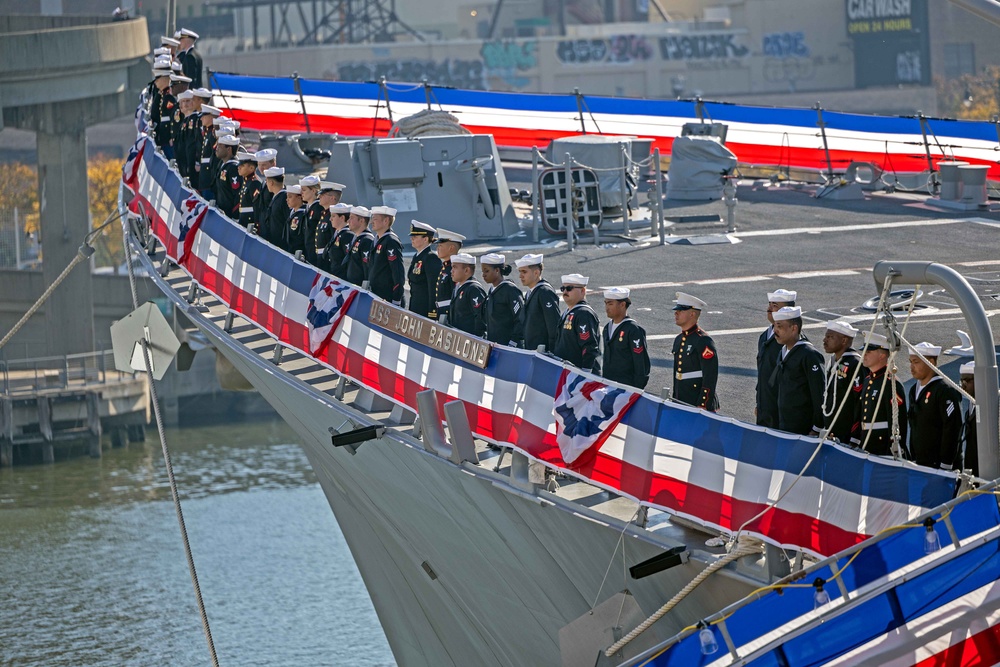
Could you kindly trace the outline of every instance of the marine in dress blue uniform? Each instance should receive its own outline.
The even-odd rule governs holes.
[[[459,252],[466,236],[438,227],[436,236],[438,257],[441,261],[441,269],[436,281],[435,304],[435,311],[427,316],[433,319],[448,319],[451,301],[454,291],[454,282],[452,276],[452,267],[450,257]]]
[[[259,230],[259,221],[255,216],[257,209],[256,203],[261,194],[262,184],[253,176],[257,165],[252,154],[245,153],[238,155],[238,171],[241,181],[238,198],[238,221],[243,227],[248,229],[252,227]]]
[[[856,411],[851,440],[851,444],[877,455],[892,455],[893,402],[897,413],[901,447],[906,447],[907,425],[904,388],[897,378],[888,371],[887,364],[889,356],[887,337],[879,334],[865,334],[865,345],[861,361],[869,372],[862,384],[861,395]]]
[[[681,329],[681,334],[675,337],[672,348],[673,360],[673,397],[676,401],[714,412],[720,408],[716,391],[718,376],[718,354],[713,340],[698,324],[701,313],[707,304],[702,300],[689,294],[677,292],[674,309],[675,322]]]
[[[647,347],[645,330],[626,314],[631,304],[629,289],[615,287],[604,291],[605,310],[609,320],[602,331],[603,355],[603,375],[607,379],[644,390],[649,378],[650,362]]]

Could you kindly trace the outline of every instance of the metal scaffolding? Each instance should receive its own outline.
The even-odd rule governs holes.
[[[397,16],[395,0],[243,0],[207,3],[221,11],[249,12],[254,49],[287,46],[302,46],[322,44],[344,44],[394,42],[399,35],[409,35],[420,41],[424,41],[424,37]],[[295,28],[302,30],[301,36]]]

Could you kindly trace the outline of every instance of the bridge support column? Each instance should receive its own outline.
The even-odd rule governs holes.
[[[46,286],[50,285],[76,255],[78,249],[91,226],[89,211],[86,136],[82,121],[78,125],[68,118],[58,118],[69,122],[53,124],[58,130],[41,130],[37,132],[38,167],[43,278]],[[89,261],[75,268],[73,272],[50,297],[44,308],[46,324],[47,355],[59,355],[93,351],[95,343],[93,286]],[[71,112],[67,105],[49,105],[61,107],[51,113],[62,116]]]

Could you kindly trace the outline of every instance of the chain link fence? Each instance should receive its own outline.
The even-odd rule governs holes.
[[[0,209],[0,269],[15,269],[19,270],[40,268],[41,264],[40,252],[41,248],[37,221],[25,216],[17,207],[10,209]],[[36,219],[38,214],[33,214]]]

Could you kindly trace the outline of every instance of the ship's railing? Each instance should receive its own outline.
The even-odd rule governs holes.
[[[492,133],[499,147],[543,147],[556,138],[583,133],[653,138],[653,147],[668,157],[674,137],[680,136],[685,123],[721,122],[728,125],[726,143],[744,167],[766,167],[785,172],[802,170],[823,176],[845,173],[853,163],[872,165],[872,177],[902,190],[909,179],[900,180],[896,175],[937,171],[938,162],[956,160],[989,167],[989,180],[1000,181],[1000,122],[971,121],[930,117],[918,112],[911,116],[886,116],[827,111],[821,108],[786,108],[742,105],[696,99],[661,100],[613,98],[601,96],[488,92],[398,82],[360,83],[211,73],[210,81],[217,94],[216,103],[246,128],[264,131],[326,132],[349,136],[387,136],[395,120],[428,108],[441,108],[457,116],[464,127],[476,133]]]
[[[563,458],[555,436],[554,402],[563,374],[578,371],[537,353],[494,345],[483,369],[369,320],[381,300],[351,284],[343,284],[251,234],[207,204],[188,188],[148,138],[140,137],[126,165],[124,181],[135,194],[129,209],[146,220],[170,256],[205,290],[285,346],[291,347],[398,405],[417,412],[416,393],[429,388],[437,390],[440,402],[463,401],[475,437],[514,448],[535,459],[650,507],[687,517],[707,527],[731,533],[740,529],[780,546],[826,556],[861,541],[885,527],[907,521],[954,496],[955,476],[857,452],[828,442],[773,431],[641,394],[593,456],[570,465]],[[336,300],[326,299],[326,311],[317,318],[318,289],[338,290],[345,304],[337,311]],[[784,493],[778,506],[749,521]],[[439,327],[438,323],[419,319],[424,327]]]
[[[996,483],[967,492],[914,521],[884,529],[870,539],[756,592],[688,627],[670,639],[624,663],[622,667],[666,667],[700,665],[780,664],[790,666],[827,664],[896,664],[904,656],[914,658],[904,664],[958,664],[960,656],[980,655],[980,647],[995,647],[998,616],[994,610],[1000,598],[1000,513],[997,502]]]

